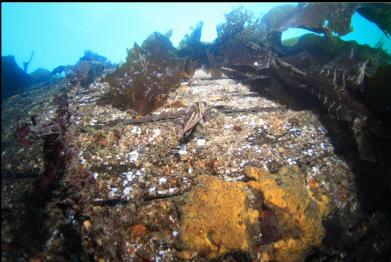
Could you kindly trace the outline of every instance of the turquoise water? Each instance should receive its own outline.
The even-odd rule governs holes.
[[[2,55],[14,55],[19,66],[29,59],[32,51],[34,51],[34,56],[28,68],[29,73],[40,67],[52,70],[59,65],[75,64],[86,48],[105,56],[114,63],[122,62],[126,56],[126,48],[132,47],[134,42],[141,43],[148,35],[155,31],[164,33],[173,28],[172,42],[176,46],[184,36],[199,21],[204,21],[202,36],[202,41],[213,41],[216,36],[216,25],[224,21],[224,14],[241,5],[258,16],[266,13],[273,7],[285,3],[2,3]],[[355,40],[362,44],[376,45],[383,36],[384,39],[384,47],[391,52],[391,40],[385,38],[381,30],[374,24],[357,14],[352,17],[353,32],[343,37],[344,40]],[[290,29],[283,34],[282,40],[293,37],[309,32],[302,29]]]

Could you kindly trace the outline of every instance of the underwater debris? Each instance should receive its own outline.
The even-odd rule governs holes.
[[[204,102],[196,102],[195,104],[191,104],[188,108],[185,113],[185,119],[184,123],[181,138],[182,136],[182,140],[185,139],[191,134],[193,130],[197,125],[199,123],[204,126],[205,115],[208,109],[207,104]]]

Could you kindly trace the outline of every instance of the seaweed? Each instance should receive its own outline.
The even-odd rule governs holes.
[[[223,43],[227,42],[232,41],[232,39],[243,33],[245,30],[253,25],[254,15],[253,13],[247,10],[242,6],[234,9],[230,12],[224,15],[225,17],[225,22],[220,24],[216,27],[217,35],[216,43]]]
[[[75,66],[73,70],[77,78],[81,85],[81,86],[86,87],[94,81],[96,77],[100,76],[103,72],[104,68],[104,65],[99,62],[83,61],[79,61]]]
[[[309,30],[319,34],[324,34],[326,38],[332,39],[333,35],[342,36],[347,34],[352,31],[351,22],[351,18],[356,11],[370,21],[375,23],[386,35],[389,35],[390,29],[390,14],[391,6],[388,4],[381,5],[365,3],[328,3],[324,4],[314,3],[301,3],[296,6],[286,5],[274,7],[263,17],[261,26],[268,39],[270,40],[276,52],[282,47],[281,38],[282,32],[290,28],[301,28]]]
[[[388,38],[390,36],[391,32],[391,4],[389,3],[363,3],[357,10],[357,12],[370,21],[374,22],[385,34]]]
[[[34,55],[34,51],[33,50],[28,61],[24,62],[23,65],[24,72],[27,73],[27,71],[28,67],[31,62]]]
[[[48,134],[43,137],[44,143],[43,150],[45,166],[45,170],[37,182],[37,187],[38,191],[45,195],[47,194],[49,188],[53,186],[57,182],[58,174],[63,172],[64,166],[63,152],[64,148],[64,144],[59,134],[53,133],[55,134]]]
[[[111,74],[107,75],[106,79],[111,86],[112,90],[105,99],[114,106],[123,110],[131,108],[142,114],[147,114],[162,105],[167,98],[169,91],[174,90],[180,83],[183,80],[189,79],[192,71],[187,71],[189,67],[189,59],[185,58],[180,58],[176,53],[177,51],[170,41],[165,35],[155,32],[148,37],[143,43],[141,47],[135,43],[133,48],[129,50],[126,62]]]
[[[246,10],[242,7],[240,7],[233,10],[229,13],[225,15],[225,22],[218,25],[217,28],[217,38],[214,43],[214,47],[211,53],[219,63],[232,64],[254,63],[259,56],[260,52],[264,51],[264,46],[265,42],[263,42],[264,36],[261,26],[261,22],[260,18],[256,18],[253,13]]]
[[[106,57],[93,52],[89,50],[85,50],[84,54],[75,65],[66,65],[68,66],[61,65],[55,68],[49,75],[54,75],[59,74],[64,72],[67,78],[73,83],[80,83],[81,86],[86,88],[98,78],[102,76],[105,72],[114,69],[115,65],[108,61]]]
[[[356,11],[370,21],[375,23],[386,35],[389,35],[390,29],[390,16],[391,4],[357,3],[327,3],[323,4],[315,3],[300,3],[296,6],[288,5],[274,7],[264,16],[262,22],[268,34],[274,32],[281,32],[290,28],[302,28],[310,30],[317,33],[325,33],[328,37],[333,33],[342,36],[347,34],[352,31],[351,24],[351,17]]]
[[[78,60],[81,61],[95,61],[103,63],[105,63],[107,62],[107,58],[103,56],[93,52],[94,51],[89,50],[85,50],[84,54],[85,55]]]
[[[52,70],[51,75],[61,74],[63,72],[67,69],[67,66],[59,65],[61,66],[58,66],[54,69]]]
[[[178,52],[179,57],[188,57],[194,62],[193,71],[197,67],[205,66],[209,67],[208,59],[207,54],[208,50],[210,49],[212,45],[208,43],[201,42],[201,37],[203,25],[203,21],[199,21],[196,25],[192,32],[190,34],[186,34],[183,40],[179,43]]]
[[[43,141],[43,148],[44,172],[39,178],[36,185],[38,193],[39,191],[45,197],[49,187],[51,187],[59,176],[56,174],[63,174],[64,164],[65,163],[64,154],[65,147],[64,142],[64,133],[70,119],[70,115],[68,111],[68,105],[66,95],[57,95],[53,100],[57,107],[56,113],[56,117],[49,123],[37,126],[37,115],[30,115],[31,123],[19,123],[19,127],[14,132],[14,138],[18,144],[25,148],[30,148],[37,140],[42,139]]]
[[[17,143],[25,147],[30,147],[32,144],[32,142],[29,136],[31,132],[31,129],[29,124],[27,123],[22,123],[24,124],[20,124],[20,126],[16,129],[14,133],[14,137]]]
[[[328,3],[324,4],[312,3],[301,3],[296,6],[288,5],[275,7],[269,11],[269,13],[264,16],[262,22],[265,25],[267,34],[271,34],[274,32],[281,32],[290,28],[303,28],[318,33],[323,33],[330,35],[333,31],[339,35],[345,35],[351,31],[350,20],[358,4],[354,3]]]

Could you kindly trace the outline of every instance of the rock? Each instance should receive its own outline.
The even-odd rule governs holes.
[[[51,78],[51,72],[43,68],[39,68],[29,74],[33,80],[34,83],[41,83],[47,81]]]
[[[1,69],[2,70],[1,75],[2,75],[1,79],[1,97],[2,101],[8,98],[29,87],[32,83],[32,78],[21,69],[17,64],[14,56],[2,56]]]

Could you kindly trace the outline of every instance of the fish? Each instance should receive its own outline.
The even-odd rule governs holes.
[[[181,136],[184,139],[188,137],[196,126],[197,126],[199,122],[203,127],[204,125],[205,115],[208,109],[206,102],[197,102],[190,105],[185,112],[185,119],[182,131]]]
[[[11,101],[16,100],[14,99],[21,97],[19,96],[21,95],[18,94],[14,95],[8,98],[8,101]]]

